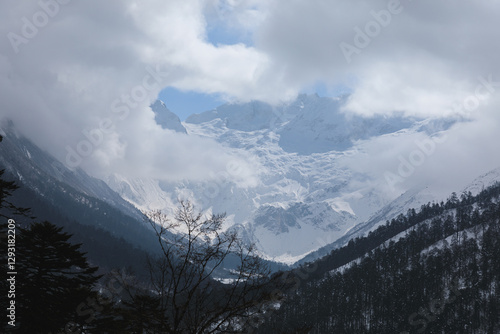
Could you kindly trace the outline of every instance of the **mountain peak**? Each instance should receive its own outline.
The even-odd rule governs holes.
[[[164,129],[168,129],[173,130],[177,132],[183,133],[187,133],[178,116],[167,108],[164,102],[160,100],[156,100],[150,107],[155,114],[155,119],[156,123],[160,125]]]
[[[199,124],[208,123],[217,119],[222,120],[216,125],[227,129],[247,132],[265,130],[274,131],[279,137],[279,145],[285,152],[303,155],[333,151],[344,151],[351,148],[356,141],[391,133],[416,126],[419,120],[406,118],[402,115],[387,116],[379,115],[368,117],[352,114],[346,114],[341,110],[348,97],[347,95],[336,97],[321,97],[317,94],[300,94],[293,102],[275,106],[259,101],[254,101],[246,103],[228,103],[206,112],[192,115],[185,122],[189,124]],[[446,123],[442,125],[435,123],[439,131],[445,126],[450,126]]]

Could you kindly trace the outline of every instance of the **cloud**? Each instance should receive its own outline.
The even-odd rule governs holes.
[[[1,34],[0,45],[0,116],[10,117],[23,132],[61,160],[66,162],[70,149],[81,155],[81,166],[94,173],[116,169],[133,174],[139,171],[167,179],[202,179],[236,159],[251,180],[255,175],[252,160],[209,140],[169,132],[158,127],[148,106],[164,87],[210,94],[215,93],[231,101],[261,100],[273,103],[292,99],[304,88],[319,82],[347,86],[352,93],[344,112],[368,115],[402,113],[410,116],[435,117],[458,114],[475,120],[452,131],[445,156],[462,147],[459,154],[479,157],[483,167],[497,162],[492,157],[478,156],[474,144],[498,141],[498,135],[490,127],[497,122],[498,86],[485,98],[485,86],[476,94],[482,79],[500,82],[498,61],[500,24],[496,14],[500,8],[499,1],[479,0],[474,2],[389,0],[202,0],[96,1],[42,0],[38,2],[4,1],[0,3]],[[243,40],[252,38],[252,42],[221,45],[210,41],[208,31],[215,25],[236,30]],[[369,149],[371,159],[389,143]],[[401,152],[412,151],[411,141]]]
[[[242,44],[216,47],[205,40],[204,1],[130,1],[84,2],[56,0],[43,0],[39,2],[3,2],[0,6],[2,24],[0,35],[5,36],[0,42],[0,81],[1,109],[0,118],[7,117],[13,120],[20,130],[70,167],[82,167],[96,175],[117,171],[140,176],[146,175],[169,180],[189,179],[196,180],[207,178],[211,173],[226,169],[228,164],[237,163],[243,172],[238,181],[253,179],[254,175],[252,163],[244,155],[233,152],[210,140],[169,132],[156,125],[149,105],[165,86],[210,93],[216,92],[231,96],[242,96],[244,91],[254,92],[257,97],[263,89],[254,80],[258,68],[266,64],[267,56]]]
[[[482,83],[476,79],[476,86],[471,82],[456,76],[453,71],[446,69],[446,74],[440,64],[433,64],[434,58],[424,62],[393,63],[387,62],[379,62],[377,67],[371,67],[365,71],[360,76],[359,82],[344,108],[345,112],[353,112],[364,115],[371,116],[375,114],[390,114],[396,112],[405,114],[409,116],[428,117],[444,117],[452,115],[466,115],[466,110],[454,106],[460,101],[464,101],[469,95],[474,94],[474,89]]]
[[[302,82],[320,80],[328,82],[345,81],[352,76],[357,79],[352,84],[353,95],[349,111],[363,113],[391,113],[395,111],[404,111],[408,114],[442,115],[448,105],[471,92],[467,89],[474,88],[478,76],[492,75],[500,79],[500,72],[496,60],[500,47],[494,40],[498,39],[500,24],[494,13],[500,9],[500,3],[496,1],[483,1],[460,3],[450,1],[370,0],[349,1],[345,0],[331,1],[321,0],[297,1],[273,1],[273,8],[257,34],[257,47],[269,54],[272,59],[287,69],[287,79],[291,82]]]
[[[424,186],[429,187],[436,196],[444,199],[453,191],[459,192],[477,177],[500,165],[500,157],[498,153],[498,129],[500,125],[500,114],[497,107],[499,98],[495,96],[494,100],[482,105],[472,112],[468,121],[455,123],[450,129],[429,136],[422,132],[406,132],[391,134],[360,143],[355,152],[338,162],[356,173],[370,176],[372,186],[390,197],[394,197],[411,188]]]
[[[410,116],[433,118],[459,116],[472,121],[459,124],[449,130],[447,141],[436,145],[435,152],[424,156],[424,162],[390,188],[385,177],[387,171],[399,176],[397,170],[402,158],[408,160],[411,154],[420,151],[417,142],[429,139],[423,134],[408,134],[404,136],[386,136],[362,145],[363,151],[342,162],[354,170],[371,175],[375,185],[395,194],[416,185],[431,184],[443,192],[455,190],[481,173],[500,165],[495,144],[500,141],[500,135],[498,131],[500,103],[498,98],[500,87],[500,67],[497,61],[500,45],[494,41],[499,39],[500,25],[496,14],[500,8],[500,2],[485,0],[470,2],[415,0],[337,0],[283,1],[277,0],[272,2],[268,16],[256,33],[256,47],[264,52],[285,71],[284,79],[299,86],[320,81],[331,85],[344,84],[351,92],[348,102],[342,110],[347,113],[356,113],[369,116],[375,114],[403,114]]]

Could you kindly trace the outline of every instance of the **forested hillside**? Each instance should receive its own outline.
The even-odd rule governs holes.
[[[296,284],[286,293],[280,307],[267,312],[261,319],[264,323],[259,328],[258,333],[489,333],[499,333],[500,295],[500,184],[498,183],[475,196],[464,193],[459,199],[455,193],[445,202],[428,204],[399,216],[365,237],[352,240],[347,246],[333,251],[330,255],[295,272],[294,280]]]

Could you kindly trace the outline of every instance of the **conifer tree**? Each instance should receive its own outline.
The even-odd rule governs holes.
[[[22,230],[18,241],[21,246],[18,252],[19,263],[18,267],[19,291],[18,300],[20,304],[18,313],[20,330],[24,333],[44,333],[55,332],[65,328],[68,323],[77,324],[83,319],[79,318],[78,306],[93,296],[92,288],[99,278],[95,273],[99,269],[89,265],[84,254],[80,250],[81,244],[70,244],[71,235],[62,231],[62,228],[46,221],[41,223],[34,223],[26,229]]]

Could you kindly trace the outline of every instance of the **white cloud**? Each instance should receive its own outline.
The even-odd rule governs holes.
[[[418,115],[426,114],[441,115],[446,111],[447,105],[469,93],[468,89],[475,87],[478,77],[491,75],[500,79],[500,73],[496,58],[499,51],[498,43],[493,42],[498,39],[500,24],[495,14],[500,8],[500,2],[488,0],[460,3],[450,1],[368,0],[351,1],[345,0],[332,1],[322,0],[296,1],[274,1],[273,9],[257,34],[257,46],[268,53],[273,60],[287,69],[287,78],[291,83],[323,80],[328,82],[335,78],[342,80],[352,75],[357,78],[351,103],[352,111],[366,113],[390,113],[396,110]],[[343,42],[350,45],[357,50],[346,58],[341,47]]]
[[[494,101],[490,101],[475,110],[469,115],[470,121],[457,123],[448,130],[432,137],[428,136],[422,132],[392,134],[367,141],[361,144],[358,152],[340,161],[341,164],[356,172],[368,174],[373,181],[373,186],[391,196],[397,196],[402,192],[413,187],[426,186],[430,187],[435,194],[444,198],[453,191],[461,191],[467,184],[480,175],[500,166],[500,157],[498,153],[498,129],[500,125],[500,115],[497,106],[500,102],[496,96]]]
[[[417,1],[369,0],[310,0],[278,1],[273,2],[270,13],[257,34],[256,46],[267,53],[272,60],[286,70],[285,80],[299,86],[309,82],[345,83],[353,93],[343,111],[368,115],[402,113],[409,116],[436,117],[459,115],[474,120],[452,128],[445,143],[440,144],[432,155],[426,156],[425,163],[396,185],[399,191],[418,184],[432,184],[444,191],[457,190],[459,184],[469,181],[482,172],[500,166],[496,145],[500,141],[498,112],[500,108],[499,93],[500,87],[499,44],[494,42],[500,37],[500,22],[496,14],[500,9],[500,2],[487,0],[468,2],[422,0]],[[386,186],[384,172],[398,169],[400,156],[406,159],[417,148],[414,140],[426,138],[421,134],[402,137],[383,137],[366,145],[364,154],[358,154],[346,162],[351,168],[370,175],[382,186]],[[343,42],[356,48],[355,52],[347,53],[341,47]],[[400,3],[393,14],[387,16],[392,3]],[[485,85],[485,80],[493,83]]]
[[[365,46],[356,45],[357,28],[364,31],[377,22],[376,16],[390,8],[391,0],[214,0],[84,1],[41,0],[42,2],[4,1],[0,3],[1,36],[0,43],[0,116],[8,116],[34,140],[62,160],[67,158],[67,146],[74,148],[86,138],[82,132],[99,128],[100,123],[107,121],[114,126],[100,144],[92,148],[93,154],[83,159],[82,166],[90,170],[122,168],[132,173],[148,165],[148,173],[166,178],[202,178],[214,171],[222,169],[235,156],[216,143],[169,132],[156,127],[148,106],[162,88],[170,86],[185,90],[220,94],[228,99],[245,101],[253,99],[276,102],[293,98],[301,89],[319,81],[348,84],[353,93],[345,111],[365,114],[403,112],[408,115],[435,116],[457,113],[478,119],[464,126],[468,134],[456,134],[456,145],[472,155],[479,154],[467,141],[478,144],[482,141],[494,142],[498,135],[490,128],[498,119],[493,111],[474,115],[475,107],[459,111],[454,106],[475,94],[479,77],[500,80],[498,61],[500,22],[497,17],[500,2],[489,0],[466,2],[421,0],[417,1],[402,0],[387,24],[383,23]],[[231,28],[254,37],[254,44],[214,45],[207,39],[207,25],[224,23]],[[489,99],[481,100],[477,110],[495,110],[499,105],[496,90]],[[348,62],[340,46],[343,42],[356,46],[357,50]],[[252,177],[252,162],[246,162],[245,175]],[[491,158],[477,156],[486,164],[496,163]],[[235,157],[243,164],[249,157]],[[128,109],[128,116],[122,117],[124,108]]]
[[[203,14],[203,1],[144,1],[71,2],[64,4],[50,0],[44,0],[44,7],[35,2],[3,2],[0,6],[2,24],[0,35],[9,37],[0,41],[0,66],[1,116],[8,116],[27,135],[70,166],[80,166],[96,174],[104,174],[108,171],[116,171],[139,176],[147,175],[170,180],[207,178],[210,174],[227,168],[227,164],[236,161],[244,172],[236,181],[251,180],[255,177],[252,164],[246,157],[237,156],[213,141],[171,132],[158,127],[148,106],[162,88],[168,85],[203,92],[221,92],[229,96],[243,96],[245,91],[257,92],[264,89],[255,83],[255,75],[260,65],[267,63],[267,57],[254,49],[240,45],[216,47],[205,40],[205,22]],[[35,21],[46,16],[47,21]]]
[[[433,64],[433,58],[424,63],[414,62],[410,60],[406,63],[396,63],[380,62],[376,65],[363,72],[363,76],[359,77],[359,82],[344,109],[348,112],[353,112],[370,116],[376,114],[389,114],[393,112],[399,112],[410,116],[429,117],[436,116],[465,115],[467,111],[454,107],[456,103],[463,101],[474,92],[475,87],[481,84],[478,80],[474,87],[472,83],[458,77],[450,70],[444,70],[440,64]]]

